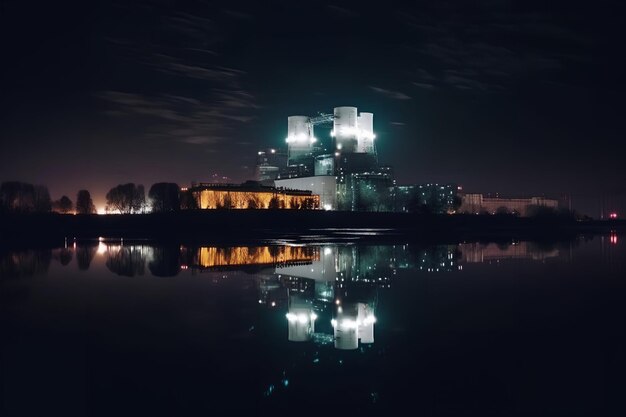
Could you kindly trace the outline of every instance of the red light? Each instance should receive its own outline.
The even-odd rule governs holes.
[[[617,217],[617,213],[610,213],[609,217],[612,219],[616,219]]]
[[[615,234],[611,234],[610,237],[610,243],[614,245],[616,245],[618,241],[617,235]]]

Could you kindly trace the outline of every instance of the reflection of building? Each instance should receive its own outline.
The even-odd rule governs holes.
[[[312,337],[317,316],[313,310],[313,306],[311,302],[298,296],[290,296],[289,299],[288,313],[286,315],[288,323],[288,340],[295,342],[309,341]]]
[[[470,243],[458,244],[461,251],[463,263],[478,263],[509,259],[522,259],[543,260],[547,258],[556,257],[560,254],[558,248],[540,248],[536,247],[530,242],[523,241],[521,242],[513,242],[509,244],[501,244],[491,243],[487,244],[477,243]]]
[[[334,332],[335,348],[343,350],[352,350],[358,348],[359,341],[362,343],[374,343],[374,324],[376,321],[373,310],[368,304],[362,303],[346,303],[337,307],[336,318],[332,319],[332,324]]]
[[[544,207],[554,209],[558,208],[558,200],[541,197],[521,198],[513,198],[485,197],[481,194],[466,194],[462,196],[462,203],[459,212],[466,212],[472,214],[487,213],[491,214],[502,213],[516,213],[522,216],[528,216],[533,207]]]
[[[219,208],[232,209],[265,209],[269,208],[292,209],[316,209],[320,207],[320,197],[307,190],[299,190],[279,188],[261,185],[253,182],[240,185],[232,184],[201,184],[189,189],[196,200],[199,208],[204,209],[215,209]]]
[[[311,246],[249,246],[244,247],[201,247],[197,249],[197,256],[192,265],[202,268],[218,268],[242,266],[276,266],[280,267],[292,265],[305,264],[309,264],[314,261],[319,260],[319,248]]]

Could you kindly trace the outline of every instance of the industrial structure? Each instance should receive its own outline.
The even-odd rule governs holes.
[[[435,191],[426,196],[424,192],[432,186],[397,186],[391,166],[379,165],[374,128],[374,114],[369,112],[358,112],[357,107],[343,106],[334,108],[333,114],[321,113],[313,117],[299,115],[287,117],[286,151],[278,149],[263,150],[258,152],[256,179],[262,183],[288,189],[308,190],[320,197],[320,208],[327,210],[368,211],[410,211],[421,204],[431,204],[437,197],[436,212],[452,212],[456,195],[456,185],[440,186],[445,189],[445,196]],[[330,131],[327,137],[317,137],[315,127],[328,127]],[[440,185],[432,184],[438,191]]]
[[[258,151],[256,177],[262,184],[275,186],[279,189],[306,190],[320,198],[317,207],[326,210],[416,212],[437,214],[448,213],[488,214],[506,213],[524,216],[532,215],[535,207],[558,209],[558,201],[541,197],[523,198],[497,198],[485,197],[481,194],[462,194],[457,184],[442,184],[432,183],[412,185],[397,185],[392,167],[379,164],[373,113],[359,112],[355,106],[335,107],[332,114],[320,113],[316,116],[295,115],[287,118],[286,150],[270,149]],[[329,134],[319,138],[315,132],[316,127],[330,127]]]

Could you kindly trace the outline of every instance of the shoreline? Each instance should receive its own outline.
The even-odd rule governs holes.
[[[209,242],[222,243],[246,241],[263,241],[281,239],[316,238],[324,240],[399,241],[441,242],[471,240],[568,240],[582,234],[596,234],[624,233],[626,229],[626,220],[598,220],[580,221],[554,216],[539,218],[522,218],[510,216],[486,215],[423,215],[406,213],[279,210],[195,210],[164,213],[122,215],[65,215],[53,213],[37,214],[0,214],[0,243],[7,244],[11,242],[56,241],[68,237],[74,239],[95,239],[99,237],[154,240],[174,240],[184,242]]]

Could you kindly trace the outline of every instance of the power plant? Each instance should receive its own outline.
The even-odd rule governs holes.
[[[380,207],[378,203],[388,197],[395,184],[391,168],[378,165],[372,112],[359,112],[356,107],[348,106],[335,107],[332,114],[320,113],[316,116],[295,115],[287,117],[287,135],[285,141],[287,146],[286,159],[280,159],[274,156],[285,154],[281,150],[260,151],[257,163],[257,179],[265,184],[287,189],[309,190],[320,197],[320,207],[327,210],[351,210],[374,209],[382,211],[392,210],[394,207]],[[332,127],[327,138],[318,138],[315,133],[315,127]]]

